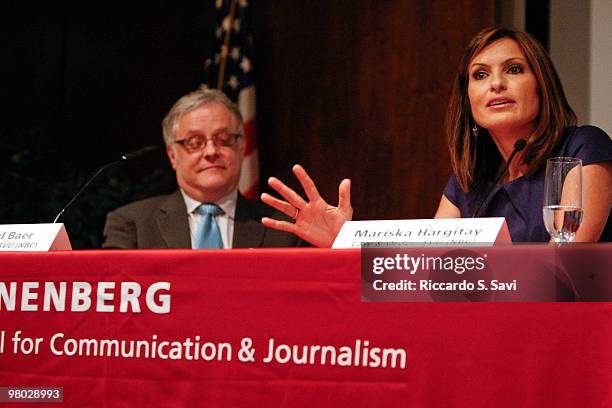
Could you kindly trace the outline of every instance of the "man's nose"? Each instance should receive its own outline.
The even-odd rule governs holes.
[[[213,139],[207,139],[204,143],[202,150],[203,154],[206,156],[214,156],[218,154],[218,148],[214,142]]]

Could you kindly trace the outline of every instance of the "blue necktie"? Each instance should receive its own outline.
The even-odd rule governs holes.
[[[223,248],[223,244],[219,227],[216,221],[215,216],[219,214],[221,210],[216,204],[203,204],[198,208],[202,216],[196,235],[195,249],[202,249]]]

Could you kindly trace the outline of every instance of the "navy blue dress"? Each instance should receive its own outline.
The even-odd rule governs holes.
[[[505,184],[500,184],[494,188],[490,199],[479,212],[479,217],[505,217],[513,242],[549,242],[550,236],[544,226],[542,215],[545,169],[545,165],[530,177],[524,176]],[[573,157],[581,159],[584,165],[608,161],[612,161],[612,139],[602,130],[594,126],[583,126],[569,130],[559,144],[551,153],[550,157]],[[459,209],[462,217],[471,217],[475,207],[475,203],[479,198],[475,192],[463,192],[457,182],[455,175],[452,175],[444,190],[444,196]],[[606,225],[599,241],[604,242],[612,242],[612,217],[609,215]]]

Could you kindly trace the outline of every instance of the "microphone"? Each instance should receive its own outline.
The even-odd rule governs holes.
[[[155,145],[149,145],[137,150],[133,152],[122,155],[120,159],[116,161],[126,160],[130,160],[135,158],[140,157],[150,152],[151,152],[155,151],[159,149],[159,146]]]
[[[493,183],[487,190],[483,197],[479,202],[473,214],[472,218],[475,218],[480,210],[488,200],[491,193],[495,187],[501,179],[506,173],[510,165],[516,154],[521,151],[526,147],[527,143],[524,139],[519,139],[514,143],[514,148],[509,158],[504,167],[497,177]]]
[[[106,164],[98,169],[86,182],[81,188],[71,199],[59,212],[55,218],[54,217],[53,223],[57,223],[58,220],[69,206],[75,201],[99,174],[121,162],[129,160],[140,157],[150,152],[157,150],[160,147],[153,145],[149,145],[135,151],[123,155],[118,159]]]

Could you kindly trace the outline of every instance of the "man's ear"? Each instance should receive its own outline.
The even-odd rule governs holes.
[[[173,146],[167,145],[166,146],[166,152],[171,163],[173,169],[176,170],[176,153]]]

